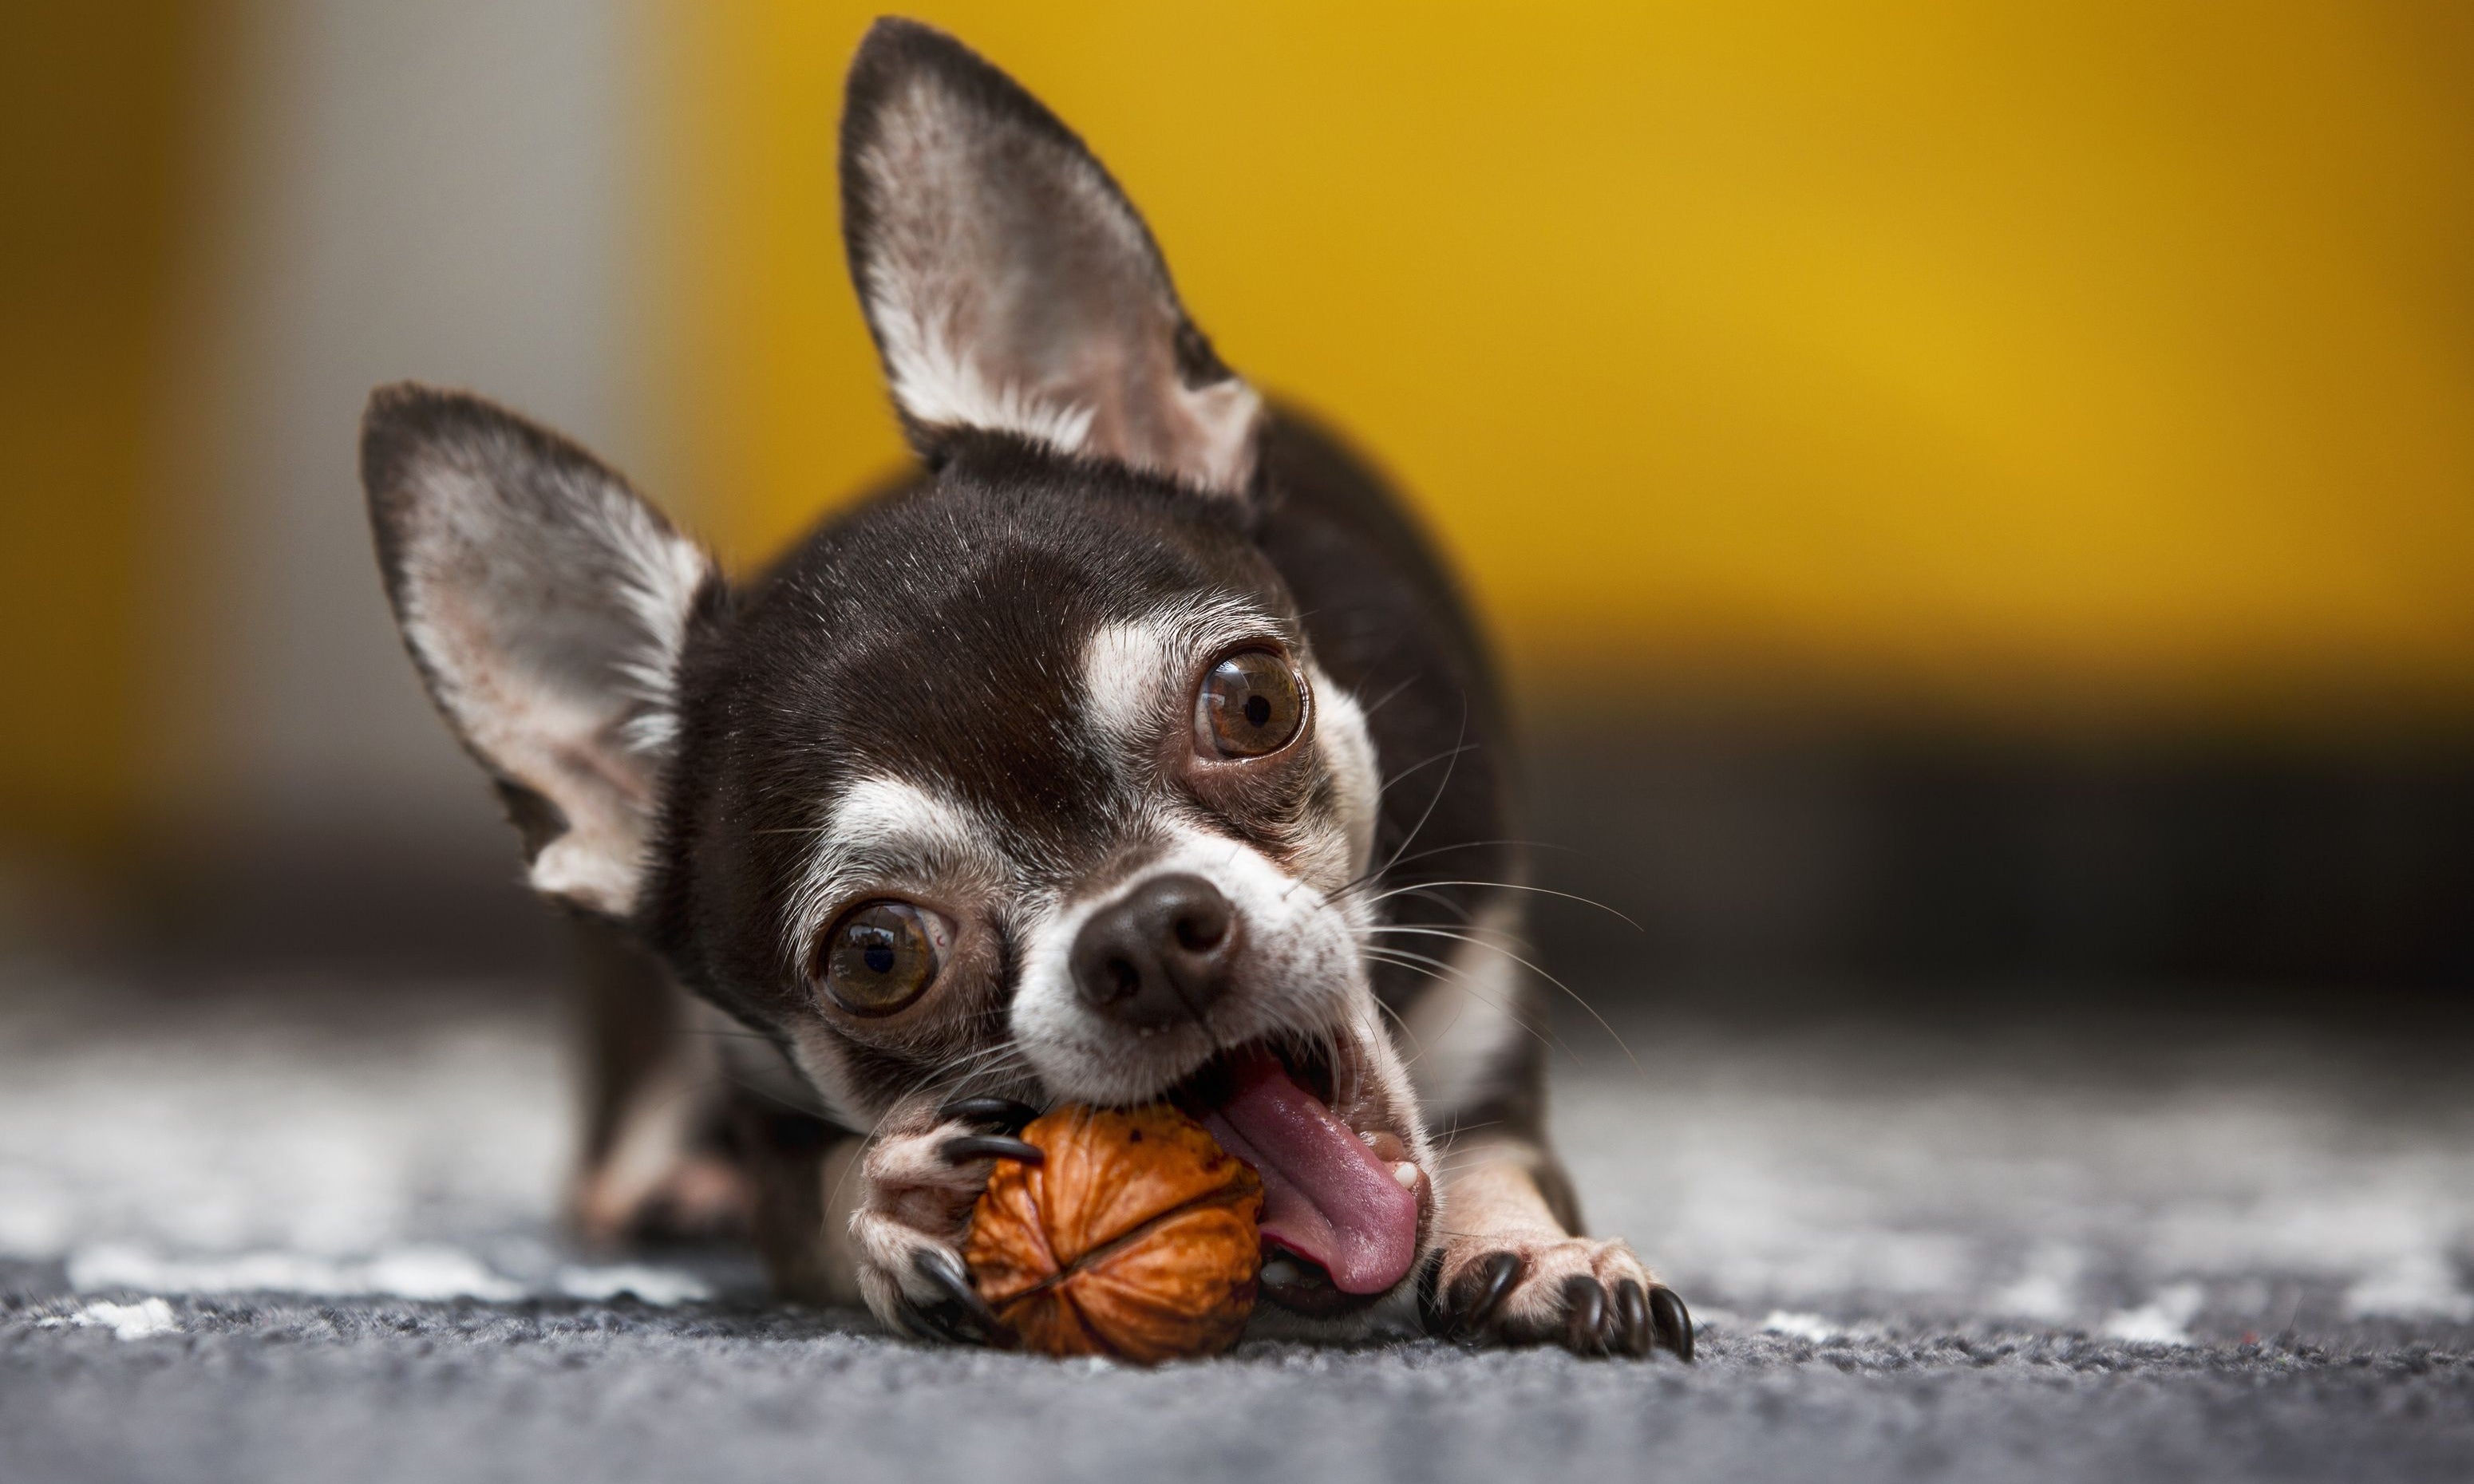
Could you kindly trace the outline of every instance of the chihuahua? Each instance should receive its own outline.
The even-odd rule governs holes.
[[[1505,722],[1479,639],[1439,559],[1393,494],[1345,445],[1233,373],[1183,309],[1150,229],[1083,142],[1015,83],[943,33],[891,18],[870,30],[850,71],[838,152],[845,251],[918,471],[823,524],[758,580],[735,584],[608,467],[562,438],[475,396],[406,384],[378,390],[366,412],[360,460],[383,576],[407,647],[444,718],[494,780],[524,843],[530,886],[594,923],[600,1091],[575,1209],[593,1233],[729,1214],[743,1193],[758,1247],[786,1295],[865,1304],[888,1326],[919,1337],[990,1344],[998,1334],[958,1255],[973,1203],[997,1160],[1040,1158],[1013,1135],[1040,1107],[1176,1100],[1265,1185],[1259,1332],[1348,1336],[1389,1313],[1476,1343],[1556,1343],[1585,1354],[1693,1353],[1689,1314],[1621,1240],[1584,1236],[1569,1184],[1544,1137],[1539,988],[1512,945],[1523,920]]]

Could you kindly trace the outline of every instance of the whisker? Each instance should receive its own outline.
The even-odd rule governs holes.
[[[1411,687],[1420,677],[1413,675],[1396,683],[1371,704],[1362,705],[1360,708],[1363,715],[1370,719],[1378,711]]]
[[[1441,1158],[1446,1161],[1464,1162],[1474,1161],[1488,1155],[1488,1147],[1453,1148],[1452,1143],[1487,1130],[1504,1126],[1501,1120],[1489,1120],[1484,1122],[1456,1127],[1439,1138],[1445,1147]]]
[[[1456,771],[1458,759],[1465,750],[1467,716],[1467,699],[1464,695],[1461,721],[1453,749],[1447,755],[1443,774],[1422,813],[1392,855],[1375,874],[1379,875],[1398,863],[1400,856],[1417,839],[1432,817],[1448,789]]]
[[[1442,881],[1422,881],[1380,893],[1366,899],[1369,905],[1377,904],[1394,897],[1435,888],[1451,887],[1484,888],[1543,895],[1576,902],[1607,913],[1638,932],[1645,931],[1637,922],[1608,904],[1572,893],[1512,882],[1478,880],[1445,880]]]
[[[1377,904],[1381,901],[1402,897],[1416,897],[1422,898],[1453,914],[1462,922],[1474,924],[1475,919],[1469,912],[1452,899],[1421,885],[1392,889],[1378,898],[1368,899],[1368,905]]]
[[[1397,947],[1367,945],[1360,949],[1365,954],[1414,971],[1421,965],[1435,970],[1427,975],[1441,983],[1458,980],[1461,991],[1496,1009],[1550,1049],[1560,1050],[1577,1065],[1581,1065],[1577,1052],[1550,1030],[1541,1031],[1515,1008],[1480,992],[1468,983],[1466,972],[1443,960]]]
[[[910,1089],[913,1096],[934,1088],[948,1095],[973,1078],[995,1068],[1007,1065],[1021,1057],[1020,1047],[1008,1039],[990,1046],[975,1048],[947,1059],[922,1076]]]
[[[1331,895],[1335,898],[1373,882],[1382,875],[1401,865],[1458,850],[1500,847],[1517,847],[1522,849],[1579,853],[1575,848],[1553,842],[1509,837],[1498,837],[1448,843],[1405,854],[1397,854],[1380,867],[1371,868],[1333,890]]]
[[[1500,944],[1442,928],[1391,923],[1367,929],[1371,932],[1441,937],[1499,953],[1547,981],[1588,1012],[1623,1052],[1638,1073],[1646,1077],[1645,1068],[1609,1020],[1583,996],[1555,975]]]
[[[1477,744],[1461,743],[1451,749],[1431,755],[1402,769],[1383,780],[1378,787],[1378,800],[1395,785],[1403,781],[1419,771],[1440,762],[1445,762],[1462,754],[1477,750]]]
[[[1411,1028],[1408,1019],[1402,1012],[1383,1001],[1380,995],[1372,996],[1379,1013],[1389,1017],[1399,1028],[1400,1037],[1415,1046],[1415,1053],[1401,1061],[1403,1069],[1416,1065],[1427,1053],[1428,1047],[1418,1040]]]

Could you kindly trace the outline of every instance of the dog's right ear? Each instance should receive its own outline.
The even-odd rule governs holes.
[[[610,917],[628,917],[639,895],[663,771],[676,743],[676,671],[691,624],[724,601],[715,563],[616,474],[573,443],[478,397],[405,383],[376,391],[364,418],[360,463],[384,578],[403,637],[437,705],[458,736],[496,779],[525,840],[531,885],[543,894]]]

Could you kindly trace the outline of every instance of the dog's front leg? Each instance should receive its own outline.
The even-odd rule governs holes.
[[[838,1303],[861,1302],[887,1327],[916,1337],[972,1344],[992,1344],[999,1334],[997,1320],[972,1286],[960,1251],[973,1209],[999,1157],[1037,1162],[1042,1151],[1010,1136],[1033,1116],[1033,1110],[1001,1098],[971,1098],[940,1106],[926,1104],[896,1110],[871,1137],[848,1137],[826,1153],[817,1173],[822,1197],[816,1274],[824,1297]]]
[[[718,1012],[691,998],[657,960],[602,920],[575,918],[570,930],[580,1006],[581,1062],[586,1098],[583,1149],[569,1201],[571,1225],[588,1243],[608,1248],[634,1239],[709,1239],[741,1233],[749,1224],[755,1193],[745,1162],[729,1145],[736,1113],[721,1051],[734,1028]]]
[[[1438,1140],[1443,1239],[1424,1290],[1430,1328],[1475,1344],[1560,1344],[1580,1354],[1648,1354],[1658,1347],[1691,1359],[1694,1346],[1688,1311],[1622,1241],[1585,1236],[1570,1181],[1545,1139],[1545,1041],[1527,1030],[1541,1018],[1528,966],[1492,945],[1517,931],[1518,914],[1500,904],[1446,977],[1421,987],[1399,1018],[1428,1125],[1453,1131]]]
[[[1622,1240],[1582,1236],[1567,1180],[1551,1152],[1526,1138],[1482,1134],[1448,1143],[1443,1154],[1443,1207],[1449,1228],[1434,1278],[1432,1315],[1445,1334],[1482,1342],[1516,1344],[1556,1343],[1581,1354],[1626,1353],[1644,1357],[1657,1346],[1688,1360],[1693,1352],[1690,1318],[1679,1297],[1660,1282]]]

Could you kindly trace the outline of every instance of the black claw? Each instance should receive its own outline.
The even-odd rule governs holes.
[[[1035,1165],[1045,1163],[1045,1150],[1017,1138],[999,1136],[960,1136],[946,1140],[940,1147],[939,1153],[946,1161],[957,1164],[979,1159],[1001,1158]]]
[[[1496,1308],[1521,1279],[1526,1264],[1518,1254],[1500,1251],[1478,1261],[1456,1281],[1445,1304],[1451,1335],[1473,1335],[1493,1317]]]
[[[916,1338],[954,1345],[968,1345],[976,1342],[960,1330],[957,1323],[959,1314],[923,1305],[906,1297],[900,1301],[900,1328]]]
[[[912,1314],[940,1338],[963,1344],[992,1344],[1001,1330],[1000,1321],[973,1287],[959,1258],[941,1249],[921,1247],[913,1256],[912,1270],[941,1291],[945,1298],[933,1304],[920,1304],[905,1299]]]
[[[1616,1287],[1615,1305],[1620,1321],[1621,1349],[1636,1358],[1647,1358],[1652,1352],[1655,1332],[1645,1293],[1639,1281],[1625,1278]]]
[[[1565,1281],[1563,1291],[1566,1311],[1565,1347],[1577,1354],[1588,1355],[1603,1352],[1609,1307],[1606,1291],[1595,1278],[1586,1275],[1574,1275]]]
[[[943,1291],[950,1300],[991,1328],[998,1324],[994,1312],[976,1291],[960,1259],[951,1252],[936,1247],[921,1247],[914,1254],[913,1270]]]
[[[966,1311],[947,1300],[926,1304],[906,1294],[898,1296],[899,1328],[914,1337],[953,1345],[980,1344],[980,1336],[973,1332]]]
[[[1686,1363],[1694,1360],[1694,1340],[1692,1324],[1687,1307],[1674,1291],[1662,1285],[1655,1285],[1648,1290],[1647,1300],[1655,1329],[1655,1343],[1661,1348],[1667,1349]]]
[[[958,1121],[991,1126],[1015,1133],[1038,1116],[1037,1111],[1023,1103],[1003,1097],[976,1096],[958,1099],[941,1107],[936,1113],[939,1121]]]

